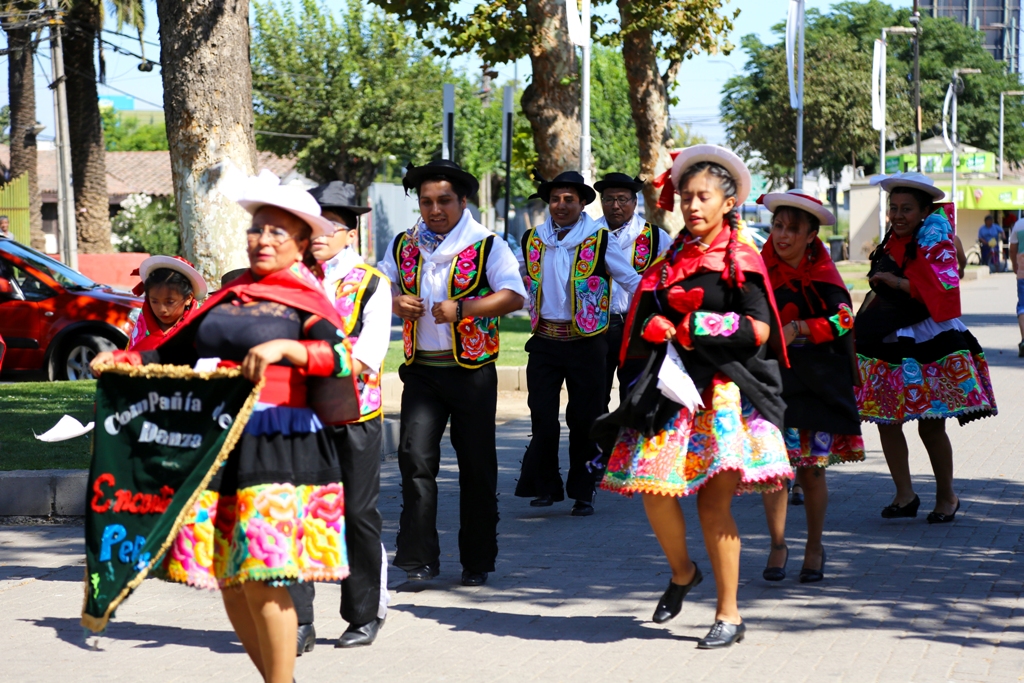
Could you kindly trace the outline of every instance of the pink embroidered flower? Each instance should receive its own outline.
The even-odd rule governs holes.
[[[600,288],[602,283],[601,279],[597,276],[590,276],[587,281],[587,285],[590,291],[596,293]]]
[[[478,253],[475,246],[471,245],[460,253],[459,258],[462,259],[471,261],[477,257]]]
[[[594,249],[592,247],[588,247],[580,250],[580,259],[584,261],[590,261],[594,259],[595,255]]]
[[[284,565],[287,561],[289,545],[285,536],[269,524],[258,518],[251,518],[247,526],[246,531],[249,554],[256,559],[261,561],[269,568],[276,568]]]
[[[336,526],[344,515],[344,499],[341,484],[330,484],[317,488],[311,495],[305,511],[305,516],[324,520],[330,526]]]
[[[459,270],[465,273],[472,273],[476,270],[476,265],[474,261],[465,259],[463,259],[458,262],[458,266]]]

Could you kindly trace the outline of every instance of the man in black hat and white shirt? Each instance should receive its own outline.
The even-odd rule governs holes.
[[[515,496],[534,498],[530,506],[544,507],[565,499],[558,455],[560,434],[559,397],[563,380],[570,396],[565,415],[569,431],[569,469],[564,491],[575,500],[572,516],[590,516],[594,511],[595,476],[586,466],[599,452],[589,433],[594,422],[605,410],[605,368],[607,353],[606,334],[610,320],[611,284],[613,278],[628,293],[633,293],[641,278],[612,241],[608,231],[582,210],[596,198],[596,193],[577,172],[565,172],[539,186],[537,196],[548,202],[550,217],[543,224],[526,232],[522,239],[522,253],[518,256],[528,289],[533,335],[527,343],[527,379],[533,436],[525,454]]]
[[[600,226],[608,228],[612,238],[637,273],[641,276],[660,255],[668,249],[672,242],[671,236],[661,228],[646,221],[636,214],[638,193],[643,189],[643,181],[638,177],[631,177],[622,173],[610,173],[594,184],[594,189],[600,194],[603,216],[597,222]],[[623,287],[613,283],[609,326],[607,335],[608,349],[606,368],[606,409],[610,402],[613,380],[618,369],[620,399],[624,397],[630,385],[643,370],[644,360],[628,359],[619,367],[619,359],[625,323],[632,297]]]
[[[409,168],[402,184],[417,192],[421,217],[412,228],[394,237],[379,267],[393,283],[393,312],[403,319],[404,364],[398,372],[404,384],[401,407],[399,455],[403,501],[394,565],[406,571],[409,581],[432,579],[439,574],[440,547],[436,523],[440,443],[446,426],[451,420],[450,437],[459,465],[460,501],[459,546],[463,585],[482,585],[493,570],[497,552],[497,462],[495,432],[497,393],[498,317],[522,308],[526,295],[515,258],[507,244],[473,219],[466,202],[479,188],[478,180],[448,159]]]
[[[342,581],[341,617],[350,624],[335,645],[343,648],[368,645],[374,641],[386,616],[388,603],[386,554],[381,541],[382,518],[378,509],[382,431],[380,376],[383,361],[389,347],[391,324],[391,301],[390,282],[381,272],[365,264],[354,246],[358,241],[358,216],[371,210],[356,201],[355,186],[333,180],[309,191],[321,206],[322,216],[333,223],[336,229],[335,235],[314,237],[310,249],[323,273],[322,285],[343,321],[343,333],[355,339],[351,355],[365,367],[357,379],[360,397],[360,418],[352,423],[327,427],[339,456],[345,497],[345,538],[350,565],[350,576]],[[298,654],[312,650],[316,639],[313,607],[314,583],[308,582],[289,586],[298,618]]]

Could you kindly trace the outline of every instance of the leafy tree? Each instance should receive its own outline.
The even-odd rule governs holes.
[[[596,45],[592,53],[591,69],[591,126],[592,144],[596,173],[621,172],[633,175],[641,173],[636,130],[630,108],[629,84],[621,51]]]
[[[878,168],[877,133],[870,127],[870,80],[873,43],[885,26],[909,25],[909,10],[893,8],[878,0],[866,2],[839,2],[826,15],[815,10],[807,13],[807,71],[805,86],[805,166],[833,172],[854,160],[873,171]],[[998,100],[1000,91],[1020,89],[1020,81],[984,49],[982,34],[949,18],[922,18],[921,73],[923,136],[941,135],[941,107],[954,68],[980,68],[981,74],[964,76],[964,91],[959,97],[959,129],[961,141],[994,151],[998,144]],[[731,144],[762,159],[765,172],[774,179],[790,177],[795,158],[795,112],[788,107],[784,49],[784,24],[773,27],[780,40],[774,45],[766,45],[751,35],[742,40],[749,57],[745,74],[729,79],[720,108]],[[914,138],[913,82],[913,44],[906,36],[889,37],[887,73],[887,130],[896,147],[911,144]],[[1006,100],[1005,153],[1007,160],[1018,164],[1024,161],[1024,105],[1019,100]]]
[[[282,155],[297,154],[299,167],[318,181],[341,180],[352,183],[361,194],[390,161],[424,163],[440,146],[442,83],[454,76],[421,49],[402,24],[379,10],[364,12],[361,0],[348,0],[339,20],[314,0],[302,0],[297,11],[290,5],[279,7],[268,0],[255,3],[255,22],[251,56],[257,129],[307,137],[258,136],[259,147]]]
[[[168,151],[167,133],[165,124],[141,124],[136,118],[120,118],[113,109],[102,110],[102,118],[106,151]]]
[[[111,221],[118,252],[140,252],[165,255],[181,255],[181,242],[177,224],[177,215],[173,197],[155,198],[143,193],[129,195],[121,204],[121,210]]]
[[[4,104],[0,109],[0,143],[9,145],[10,139],[9,129],[11,121],[11,114],[9,105]]]

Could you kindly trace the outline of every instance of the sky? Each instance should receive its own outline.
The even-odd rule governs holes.
[[[677,83],[680,103],[669,112],[673,121],[691,123],[695,133],[701,134],[713,143],[723,144],[725,135],[718,118],[718,110],[722,86],[730,77],[741,72],[747,59],[746,54],[738,47],[729,55],[700,55],[686,62],[680,71]],[[137,37],[114,35],[117,28],[113,21],[108,21],[103,38],[113,44],[105,46],[107,85],[99,84],[100,96],[127,94],[136,97],[136,109],[152,110],[162,108],[162,85],[159,67],[148,73],[138,72],[139,58],[115,53],[115,46],[139,55],[142,51]],[[776,41],[770,27],[786,19],[788,0],[730,0],[726,8],[742,10],[729,39],[737,46],[744,35],[755,34],[767,42]],[[52,93],[47,86],[50,80],[51,66],[47,42],[42,42],[37,53],[36,76],[37,118],[46,128],[39,136],[39,140],[52,140],[54,115]],[[154,0],[144,0],[148,24],[143,36],[147,43],[143,47],[146,58],[159,61],[158,25]],[[523,58],[516,64],[498,65],[499,83],[512,79],[517,72],[521,80],[526,78],[530,70],[529,58]],[[0,67],[0,102],[7,103],[7,58],[3,55]],[[454,67],[477,72],[479,62],[463,58],[452,62]],[[806,0],[806,7],[826,11],[834,4],[834,0]],[[889,0],[894,7],[910,7],[912,0]],[[328,7],[340,9],[344,0],[324,0]],[[461,4],[472,7],[476,0],[462,0]],[[123,33],[132,34],[126,27]]]

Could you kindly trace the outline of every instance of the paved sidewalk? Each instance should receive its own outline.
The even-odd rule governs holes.
[[[1015,285],[1011,276],[997,276],[963,287],[964,319],[985,346],[992,366],[1000,416],[961,428],[949,423],[963,507],[954,525],[929,527],[923,518],[934,502],[934,487],[926,456],[911,427],[912,464],[923,513],[915,520],[882,520],[878,511],[891,500],[892,488],[873,427],[865,429],[868,462],[829,469],[832,496],[825,541],[828,552],[827,580],[807,587],[795,581],[802,561],[803,509],[791,507],[789,579],[777,585],[761,580],[768,542],[759,497],[740,497],[733,505],[744,543],[739,604],[749,629],[746,641],[720,653],[696,651],[694,643],[710,626],[714,612],[714,586],[692,500],[684,501],[692,552],[707,576],[674,621],[659,627],[649,619],[670,574],[638,501],[601,493],[595,517],[579,519],[568,516],[568,503],[538,511],[511,495],[529,432],[528,420],[510,421],[499,429],[501,510],[499,567],[484,588],[461,588],[457,552],[457,470],[449,448],[441,476],[442,575],[428,587],[404,592],[402,571],[391,571],[393,603],[385,629],[374,646],[350,652],[331,648],[344,626],[337,612],[339,589],[330,585],[317,592],[318,648],[298,660],[298,681],[756,681],[1007,682],[1024,680],[1024,572],[1014,556],[1022,551],[1024,476],[1020,443],[1024,430],[1024,360],[1016,357]],[[146,582],[119,612],[96,651],[85,646],[78,620],[82,594],[81,527],[0,527],[0,681],[258,681],[231,629],[216,594],[153,581]],[[382,501],[386,543],[392,553],[399,510],[398,468],[385,463]]]

